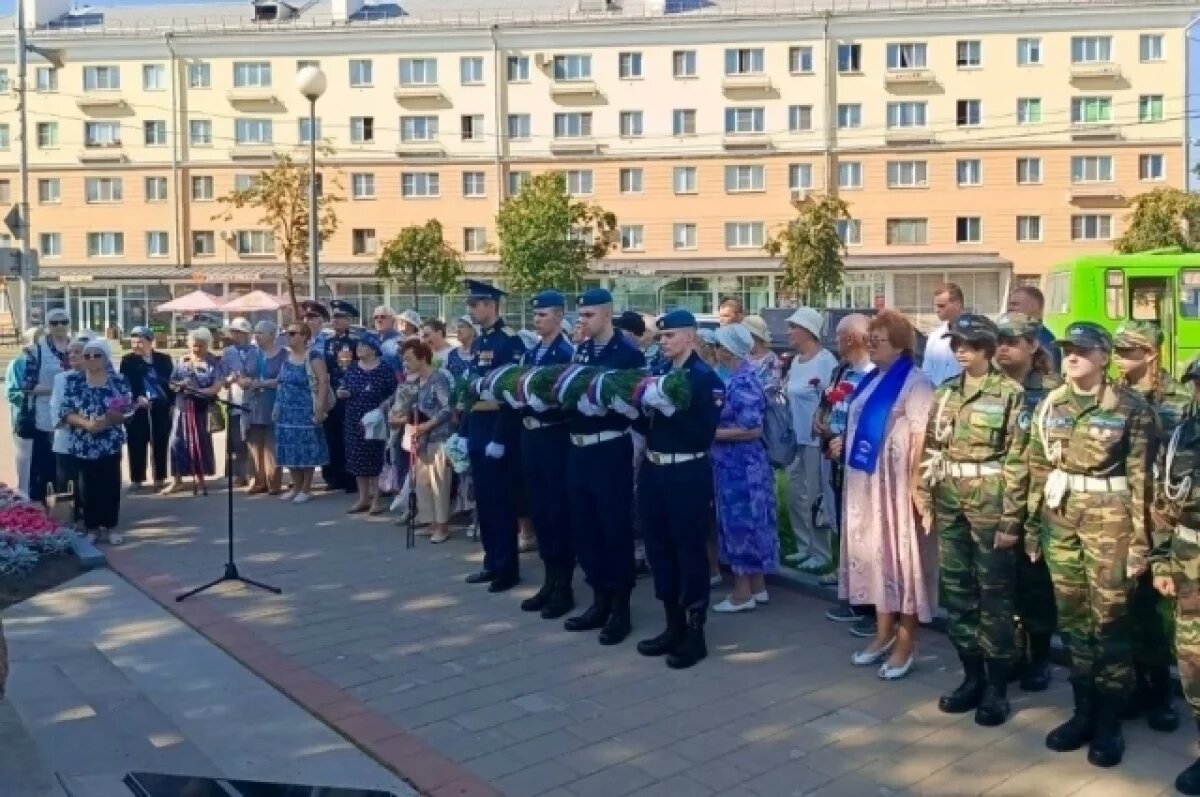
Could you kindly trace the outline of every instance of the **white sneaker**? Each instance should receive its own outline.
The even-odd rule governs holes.
[[[753,596],[754,601],[759,604],[769,604],[770,600],[768,591],[764,590],[763,591],[754,593]]]
[[[723,576],[719,574],[710,576],[710,587],[714,587],[719,586],[723,583]]]
[[[898,680],[903,678],[911,672],[915,664],[915,649],[910,655],[903,665],[899,667],[891,667],[884,661],[878,672],[878,678],[885,680]]]
[[[865,650],[854,653],[852,657],[852,663],[856,666],[871,666],[884,661],[888,656],[897,639],[894,636],[887,644],[878,650],[872,652]]]
[[[125,538],[120,533],[110,532],[108,536],[108,542],[110,545],[117,546],[123,544]]]
[[[302,504],[312,500],[313,496],[309,493],[305,492],[301,492],[296,494],[296,495],[292,501],[295,504]]]
[[[732,613],[745,612],[754,610],[757,606],[756,599],[752,596],[746,603],[734,604],[731,595],[719,603],[712,606],[712,611],[719,613]]]
[[[288,501],[293,501],[297,494],[296,490],[290,489],[285,492],[279,496],[279,500],[287,502]]]

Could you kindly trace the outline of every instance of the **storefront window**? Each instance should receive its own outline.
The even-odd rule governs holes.
[[[48,311],[54,309],[67,307],[65,288],[50,288],[33,285],[30,296],[31,300],[30,317],[30,325],[43,325]]]
[[[658,314],[659,310],[659,289],[666,281],[661,279],[638,277],[618,277],[613,280],[611,291],[613,295],[615,308],[618,312],[626,310],[633,310],[641,313]]]
[[[370,316],[373,310],[384,303],[384,292],[382,283],[376,282],[338,281],[329,283],[338,300],[347,301],[354,305],[359,314],[359,323],[369,326]]]
[[[80,287],[71,290],[68,305],[75,330],[88,330],[111,337],[120,337],[121,332],[118,327],[117,304],[117,287]]]
[[[718,290],[721,300],[728,298],[735,298],[740,301],[748,314],[753,314],[770,305],[770,276],[730,276],[718,278]]]
[[[694,313],[709,314],[714,312],[713,292],[708,278],[692,277],[684,277],[665,284],[661,291],[663,311],[668,311],[674,309],[688,309]]]

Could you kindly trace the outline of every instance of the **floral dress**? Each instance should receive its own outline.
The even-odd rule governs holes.
[[[329,460],[328,446],[322,426],[316,423],[314,413],[314,385],[309,376],[308,355],[306,355],[306,364],[298,365],[291,362],[290,357],[284,359],[279,371],[275,407],[275,440],[277,465],[287,468],[313,468],[327,464]]]
[[[712,448],[718,528],[718,539],[721,558],[737,575],[751,575],[776,572],[778,566],[779,546],[773,472],[761,440],[735,442],[715,442]],[[754,364],[744,361],[730,374],[718,429],[755,429],[762,427],[766,408],[766,399]]]
[[[210,476],[215,475],[215,461],[212,434],[209,430],[209,414],[213,400],[194,396],[180,390],[175,397],[175,413],[170,434],[169,449],[172,475],[177,478],[199,475]],[[187,354],[180,358],[171,375],[171,383],[184,383],[189,390],[207,390],[222,380],[223,372],[220,360],[210,352],[197,358]]]
[[[105,384],[98,387],[89,386],[85,375],[77,372],[68,374],[64,384],[63,398],[59,408],[59,422],[64,422],[69,415],[76,414],[92,421],[101,418],[111,409],[132,410],[132,399],[128,382],[123,375],[110,374]],[[120,455],[126,439],[125,424],[116,424],[94,433],[73,426],[69,426],[68,455],[85,460],[97,460]]]
[[[396,389],[395,373],[381,361],[374,368],[365,369],[359,364],[354,365],[346,373],[341,387],[352,394],[345,401],[344,435],[347,473],[357,477],[375,477],[380,475],[383,467],[386,440],[366,440],[361,422],[367,413],[380,407]]]

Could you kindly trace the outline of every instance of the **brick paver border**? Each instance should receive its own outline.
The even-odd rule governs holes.
[[[138,589],[376,760],[426,797],[502,797],[501,793],[415,736],[326,679],[297,663],[240,621],[199,600],[176,602],[175,596],[185,589],[167,575],[153,572],[135,561],[132,553],[124,549],[108,548],[107,555],[109,567]]]

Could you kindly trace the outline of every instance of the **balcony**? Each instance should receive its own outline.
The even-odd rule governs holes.
[[[766,73],[746,73],[744,74],[726,74],[722,81],[722,90],[726,93],[765,93],[772,90],[772,81]]]
[[[105,111],[112,111],[124,109],[127,105],[126,101],[120,92],[109,92],[107,93],[89,94],[85,96],[81,96],[76,99],[76,106],[81,110],[86,112]]]
[[[397,102],[403,104],[426,101],[441,101],[445,96],[438,83],[410,83],[400,85],[394,89],[393,96]]]
[[[274,151],[274,144],[269,143],[239,143],[234,145],[229,151],[229,158],[236,160],[261,159],[266,159],[271,157]]]
[[[887,144],[892,145],[917,145],[933,143],[935,138],[931,130],[924,128],[896,128],[887,130],[884,137]]]
[[[598,150],[598,143],[592,136],[579,136],[577,137],[570,137],[556,138],[551,141],[549,148],[552,154],[560,155],[581,154],[595,154]]]
[[[890,89],[905,87],[931,87],[936,85],[936,77],[932,70],[924,69],[907,69],[887,72],[884,77],[885,88]]]
[[[726,133],[722,139],[722,144],[725,150],[768,150],[772,148],[773,144],[771,136],[765,133]]]
[[[1075,123],[1071,125],[1070,132],[1072,140],[1080,141],[1103,140],[1115,140],[1121,138],[1120,130],[1117,125],[1108,122],[1098,123]]]
[[[395,148],[396,155],[403,157],[440,157],[446,154],[444,146],[438,139],[419,139],[421,140],[401,141]]]
[[[554,80],[550,86],[550,94],[552,98],[586,98],[595,97],[600,94],[597,83],[592,80]]]
[[[1116,81],[1122,78],[1122,69],[1117,63],[1106,61],[1094,61],[1096,62],[1073,63],[1070,68],[1070,81]]]
[[[88,164],[125,162],[127,159],[122,142],[118,140],[104,144],[85,144],[85,149],[78,153],[78,160],[82,163]]]
[[[1075,204],[1100,205],[1112,205],[1123,206],[1125,202],[1124,192],[1116,185],[1112,183],[1081,183],[1072,185],[1068,193],[1068,201]]]
[[[227,91],[226,96],[229,103],[234,106],[245,105],[276,105],[281,103],[271,87],[239,87]]]

